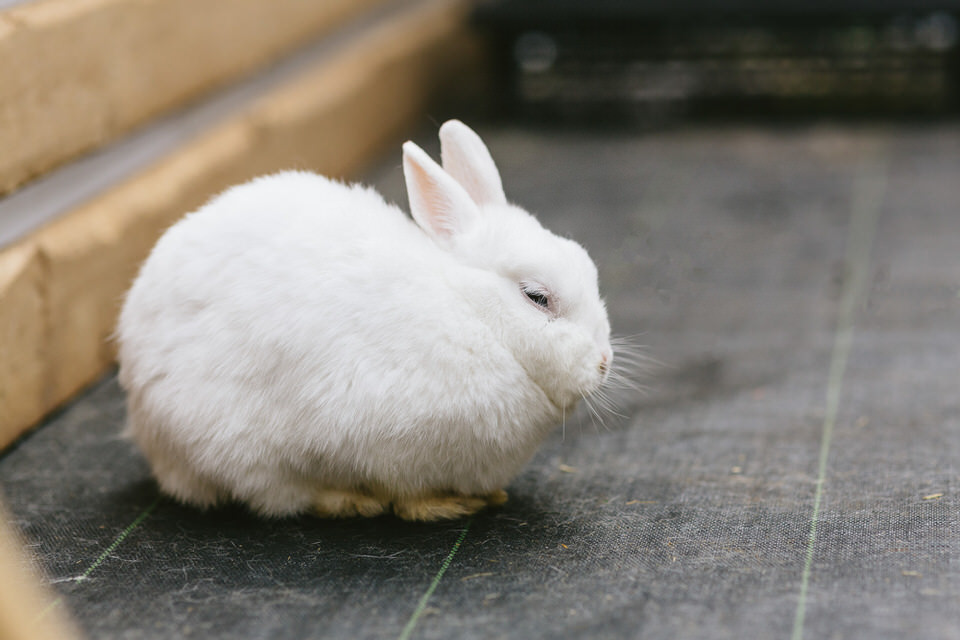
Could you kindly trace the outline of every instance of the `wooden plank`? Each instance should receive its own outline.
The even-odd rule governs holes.
[[[107,0],[38,0],[0,12],[0,158],[0,195],[27,180],[83,152],[99,146],[164,111],[181,105],[211,88],[246,74],[384,0]]]
[[[0,503],[0,638],[7,640],[68,640],[79,637],[73,625],[67,620],[61,607],[51,599],[48,590],[40,585],[30,559],[24,551],[21,540],[9,522],[5,508]]]
[[[49,399],[45,397],[45,325],[42,319],[45,313],[42,289],[44,271],[36,242],[27,242],[0,254],[0,443],[5,444],[16,438],[24,425],[30,424],[50,406]]]
[[[140,263],[161,233],[175,220],[227,186],[259,174],[287,168],[303,168],[342,177],[354,174],[370,159],[399,138],[451,80],[471,77],[482,59],[480,46],[464,27],[469,4],[464,0],[430,0],[417,3],[352,41],[336,55],[164,159],[0,253],[0,259],[33,243],[42,269],[41,304],[35,309],[23,308],[23,315],[41,310],[41,316],[20,321],[43,327],[42,380],[43,412],[18,407],[18,422],[4,428],[0,447],[104,372],[114,361],[115,352],[110,338],[122,298]],[[0,369],[12,366],[3,360]]]

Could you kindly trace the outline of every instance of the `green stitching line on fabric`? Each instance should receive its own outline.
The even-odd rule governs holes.
[[[118,536],[82,574],[71,579],[73,582],[81,582],[87,579],[124,540],[127,536],[141,524],[153,511],[158,505],[161,498],[157,497],[154,501],[143,510],[132,523],[125,528]],[[46,617],[50,611],[62,602],[62,596],[59,596],[53,600],[37,615],[36,620],[39,621]]]
[[[815,493],[799,594],[792,632],[790,640],[802,640],[803,636],[808,589],[817,539],[817,530],[831,442],[840,404],[842,385],[848,358],[851,349],[855,315],[867,289],[870,259],[879,211],[884,195],[886,183],[885,164],[870,164],[870,170],[862,173],[855,188],[846,256],[846,264],[849,271],[842,291],[827,383],[826,407],[822,431]]]
[[[433,593],[439,584],[466,536],[472,523],[473,519],[472,517],[467,521],[463,530],[451,549],[449,553],[426,591],[420,599],[413,613],[398,637],[398,640],[408,640]]]
[[[121,533],[93,563],[79,576],[74,580],[78,582],[87,579],[92,572],[96,570],[111,553],[122,543],[125,538],[149,516],[159,503],[160,498],[158,497],[125,529]]]

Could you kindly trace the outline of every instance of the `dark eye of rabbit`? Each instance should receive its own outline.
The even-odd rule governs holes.
[[[539,291],[524,289],[523,291],[530,301],[544,309],[549,309],[549,300],[546,294]]]

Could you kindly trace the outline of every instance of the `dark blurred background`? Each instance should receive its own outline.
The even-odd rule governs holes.
[[[473,16],[477,26],[497,42],[501,109],[532,121],[556,120],[586,123],[660,122],[684,116],[769,116],[824,114],[852,116],[938,116],[956,113],[958,107],[960,0],[784,0],[773,2],[758,0],[494,0],[481,3]]]

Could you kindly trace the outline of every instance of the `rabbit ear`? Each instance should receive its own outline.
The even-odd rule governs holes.
[[[454,236],[474,223],[480,217],[480,211],[463,187],[426,154],[422,149],[412,142],[406,142],[403,146],[403,168],[412,216],[418,225],[439,243],[447,245]]]
[[[443,168],[456,180],[460,183],[478,205],[495,204],[500,205],[507,204],[500,175],[486,146],[476,133],[459,120],[448,120],[440,129],[439,134],[441,142]]]

